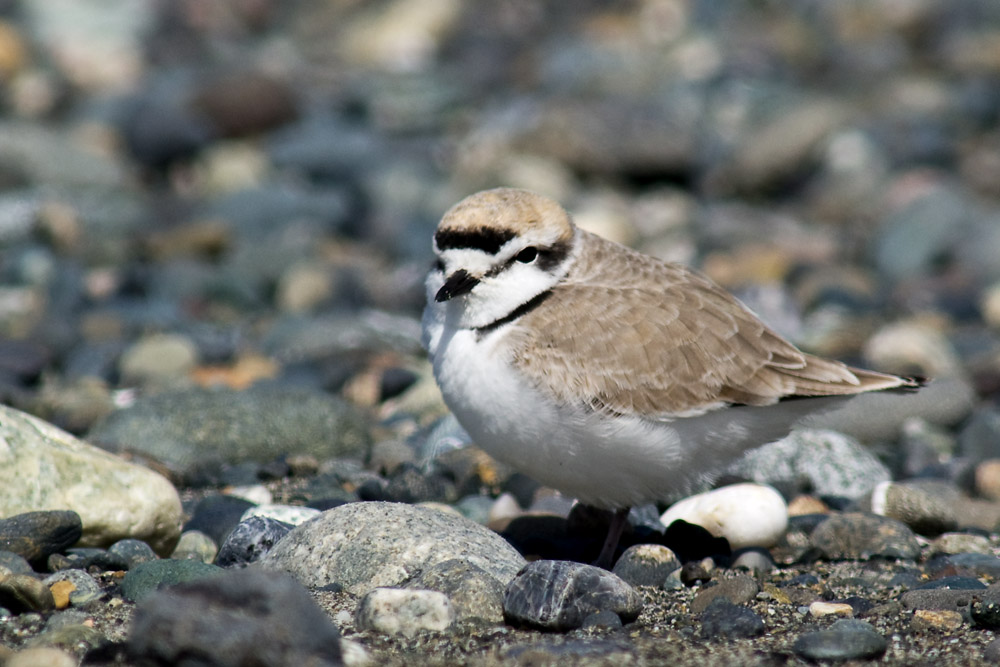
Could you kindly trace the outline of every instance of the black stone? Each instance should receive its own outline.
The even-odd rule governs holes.
[[[259,559],[264,555],[283,537],[292,529],[291,525],[269,517],[253,516],[241,522],[234,528],[220,548],[215,563],[221,567],[244,567]]]
[[[255,504],[239,497],[223,495],[214,495],[202,499],[194,508],[191,518],[183,527],[184,531],[197,530],[211,537],[216,544],[223,544],[230,532],[235,528],[243,514]]]
[[[702,625],[702,637],[707,638],[717,638],[734,639],[755,637],[764,633],[765,625],[761,617],[750,609],[736,604],[722,597],[717,597],[711,601],[700,615],[699,619]]]
[[[10,551],[21,556],[34,565],[45,562],[49,555],[60,552],[71,546],[79,540],[82,534],[82,522],[80,517],[75,511],[61,510],[27,512],[0,520],[0,550]]]

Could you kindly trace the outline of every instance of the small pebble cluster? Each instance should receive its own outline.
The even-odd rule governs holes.
[[[551,665],[975,664],[1000,662],[1000,54],[1000,10],[995,0],[784,3],[653,0],[553,3],[436,0],[191,2],[143,0],[15,0],[0,4],[0,657],[3,667],[169,665],[196,654],[212,665]],[[488,458],[446,411],[420,349],[420,320],[432,232],[443,210],[475,190],[502,185],[532,189],[561,201],[583,227],[656,256],[698,266],[806,350],[875,369],[934,378],[918,395],[875,395],[750,453],[692,495],[665,488],[662,505],[633,508],[613,571],[593,568],[609,519]]]

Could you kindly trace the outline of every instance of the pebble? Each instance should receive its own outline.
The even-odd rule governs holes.
[[[293,664],[342,665],[339,632],[305,589],[288,576],[249,570],[233,570],[220,575],[179,584],[162,591],[151,591],[137,606],[128,637],[128,652],[136,661],[154,664],[180,664],[193,654],[208,664],[230,667],[245,663],[273,666]]]
[[[161,588],[173,586],[180,583],[200,580],[216,576],[224,572],[222,568],[196,560],[160,559],[141,564],[134,569],[128,571],[121,581],[121,595],[128,601],[139,602]]]
[[[153,395],[139,399],[130,407],[113,412],[94,426],[87,437],[91,441],[114,452],[126,450],[159,461],[182,477],[210,481],[224,463],[271,461],[277,454],[308,454],[320,459],[342,456],[364,458],[370,445],[370,436],[366,420],[356,409],[331,396],[307,391],[276,388],[253,388],[245,391],[190,389]]]
[[[815,429],[799,429],[782,439],[752,451],[727,469],[729,473],[761,484],[806,483],[808,487],[800,490],[822,497],[858,499],[872,491],[876,485],[890,479],[890,472],[882,462],[854,438],[835,431]]]
[[[69,652],[55,648],[43,647],[28,648],[15,652],[6,659],[4,663],[5,667],[76,667],[78,663],[77,658]]]
[[[700,614],[706,610],[712,602],[718,598],[722,598],[736,605],[743,605],[755,599],[760,590],[760,586],[754,578],[743,574],[739,574],[729,578],[720,580],[716,585],[705,588],[697,593],[688,606],[693,614]]]
[[[457,558],[464,559],[504,583],[510,582],[524,564],[524,560],[507,542],[491,531],[462,517],[423,507],[381,502],[349,503],[326,511],[319,517],[295,528],[271,549],[259,562],[262,567],[289,572],[306,586],[322,586],[335,582],[344,586],[347,591],[359,596],[374,588],[399,586],[421,571],[438,563]]]
[[[221,567],[244,567],[260,559],[282,538],[291,530],[292,526],[269,517],[253,516],[242,520],[229,534],[225,541],[218,550],[215,563]]]
[[[108,553],[121,558],[125,561],[126,569],[131,569],[140,564],[157,558],[156,554],[146,542],[134,539],[124,539],[116,542],[108,547]]]
[[[23,574],[12,574],[0,579],[0,607],[5,607],[17,614],[27,611],[48,612],[55,608],[54,598],[48,587],[40,580],[34,576]]]
[[[854,619],[842,619],[834,623],[827,629],[809,632],[801,635],[795,640],[791,650],[798,656],[810,660],[835,660],[839,661],[877,658],[885,653],[889,643],[867,622]]]
[[[875,515],[859,513],[832,514],[820,523],[813,531],[810,537],[811,544],[824,557],[831,560],[844,559],[866,560],[874,557],[908,559],[914,559],[918,557],[920,550],[916,537],[910,528],[899,521]]]
[[[992,548],[989,538],[971,533],[944,533],[932,541],[930,546],[932,553],[950,554],[975,553],[986,555],[992,555]]]
[[[679,519],[704,527],[714,536],[726,538],[732,548],[736,549],[753,546],[769,547],[776,543],[786,530],[788,521],[787,506],[781,495],[771,487],[758,484],[735,484],[686,498],[674,504],[659,518],[665,527]]]
[[[957,528],[962,505],[960,494],[957,489],[945,482],[927,481],[919,480],[905,483],[885,482],[881,483],[873,490],[870,502],[872,513],[898,520],[906,524],[919,534],[933,537]]]
[[[454,559],[438,563],[423,570],[406,584],[406,588],[436,591],[447,595],[457,621],[483,621],[496,625],[503,623],[503,608],[504,584],[481,568],[463,559]]]
[[[358,605],[356,616],[356,624],[361,629],[392,635],[399,634],[410,637],[422,631],[443,632],[454,622],[455,612],[447,595],[436,591],[413,589],[375,588],[364,595]]]
[[[226,495],[209,495],[199,501],[191,511],[191,517],[183,527],[183,531],[198,531],[207,535],[218,544],[224,543],[230,533],[239,523],[246,512],[253,507],[252,503],[242,498]]]
[[[149,469],[120,459],[92,446],[49,424],[9,407],[0,405],[0,436],[7,444],[4,466],[0,466],[0,515],[8,516],[29,511],[56,508],[75,511],[82,522],[82,533],[72,540],[82,546],[106,546],[121,539],[134,538],[148,542],[157,553],[169,553],[178,537],[181,517],[181,505],[177,490],[165,478]]]
[[[41,581],[52,590],[53,596],[57,595],[54,587],[58,584],[68,584],[70,587],[62,586],[66,604],[61,607],[57,602],[56,608],[64,608],[69,605],[76,607],[86,607],[93,602],[102,598],[104,594],[102,587],[92,576],[83,570],[72,569],[58,572],[48,576]]]
[[[854,617],[854,609],[850,604],[815,601],[809,605],[809,614],[815,618],[821,618],[829,616]]]
[[[932,610],[918,609],[914,611],[910,627],[915,632],[925,632],[932,631],[948,633],[954,632],[963,626],[965,620],[961,612],[950,610]]]
[[[560,632],[579,628],[590,614],[604,610],[615,612],[624,622],[630,622],[637,617],[643,605],[642,599],[634,589],[614,574],[597,567],[566,561],[539,560],[529,564],[510,582],[504,594],[503,608],[505,617],[509,623]]]
[[[193,560],[205,563],[214,563],[219,550],[217,543],[209,536],[197,530],[184,530],[170,558],[180,560]]]
[[[673,551],[663,545],[647,544],[637,544],[626,549],[616,562],[612,570],[614,574],[632,586],[661,586],[669,574],[681,568],[681,563]]]
[[[80,516],[75,511],[57,510],[20,513],[0,520],[0,548],[18,555],[30,562],[44,561],[52,554],[60,552],[78,542],[82,534],[82,524]]]
[[[124,382],[141,386],[167,386],[184,381],[193,370],[198,362],[198,352],[193,342],[185,336],[173,334],[155,334],[139,340],[123,352],[119,364],[119,372]]]
[[[732,602],[723,597],[715,597],[698,616],[702,626],[701,636],[706,639],[721,638],[730,639],[749,638],[759,636],[767,630],[763,620],[756,612]]]

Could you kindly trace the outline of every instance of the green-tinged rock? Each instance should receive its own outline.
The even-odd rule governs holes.
[[[131,601],[139,601],[156,590],[182,583],[219,575],[226,570],[217,566],[194,560],[161,559],[143,563],[127,573],[121,581],[121,593],[124,598]]]
[[[82,534],[77,545],[105,547],[121,539],[132,538],[144,540],[159,553],[170,553],[180,534],[182,511],[177,491],[169,481],[150,469],[131,463],[80,440],[48,423],[9,407],[0,405],[0,517],[41,510],[73,510],[82,519]]]

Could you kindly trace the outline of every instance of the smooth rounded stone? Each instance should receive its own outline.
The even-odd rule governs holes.
[[[902,593],[899,600],[904,609],[948,610],[957,611],[967,610],[977,592],[973,590],[927,589],[923,590],[912,590]]]
[[[81,517],[74,511],[51,510],[27,512],[0,519],[0,548],[19,555],[30,562],[43,562],[49,555],[60,552],[73,545],[80,539],[83,530]]]
[[[943,533],[930,543],[931,553],[946,554],[974,553],[986,555],[992,555],[992,547],[989,538],[971,533]]]
[[[215,577],[178,584],[169,589],[151,594],[137,605],[128,637],[128,653],[136,662],[163,665],[180,664],[197,655],[202,663],[219,667],[237,667],[250,664],[271,667],[290,665],[342,665],[339,632],[305,589],[289,576],[250,570],[234,570]]]
[[[958,573],[962,576],[977,577],[987,577],[994,580],[1000,579],[1000,557],[992,555],[992,553],[985,554],[973,553],[959,553],[936,558],[928,562],[925,566],[927,570],[934,572],[948,571]]]
[[[299,506],[274,504],[253,506],[247,510],[240,519],[241,523],[252,517],[258,517],[270,519],[292,526],[297,526],[320,515],[321,511],[314,508]]]
[[[787,506],[781,494],[769,486],[748,483],[731,485],[686,498],[672,505],[660,518],[661,523],[668,528],[677,519],[703,527],[714,536],[726,538],[733,549],[753,546],[770,547],[784,535],[788,523]]]
[[[947,337],[937,328],[921,322],[903,322],[889,323],[885,325],[868,338],[863,349],[864,355],[873,366],[890,372],[923,374],[928,377],[955,377],[963,374],[959,358]]]
[[[75,606],[85,606],[101,597],[103,593],[101,586],[96,579],[86,572],[76,569],[59,571],[43,579],[43,583],[50,588],[58,582],[67,582],[72,585],[72,590],[68,592],[69,603]]]
[[[810,544],[825,558],[831,560],[865,560],[875,557],[907,559],[916,559],[920,553],[920,548],[915,535],[909,527],[899,521],[871,514],[856,513],[832,514],[815,528],[810,537]]]
[[[170,558],[180,560],[192,560],[207,563],[213,563],[219,551],[219,546],[211,537],[197,530],[187,530],[182,533]]]
[[[157,385],[165,385],[179,382],[187,378],[198,362],[198,352],[196,346],[188,337],[177,334],[154,334],[140,339],[124,351],[119,362],[119,372],[123,382],[143,386],[148,384]]]
[[[501,624],[503,620],[503,606],[504,584],[478,567],[463,559],[454,559],[435,564],[424,570],[406,584],[406,588],[436,591],[447,595],[454,611],[456,620],[463,621],[478,619],[494,624]]]
[[[797,638],[791,649],[797,656],[810,660],[825,660],[836,661],[874,659],[884,654],[888,647],[886,639],[879,634],[870,623],[854,619],[842,619],[834,623],[827,629],[805,633]]]
[[[936,536],[958,527],[962,505],[960,492],[948,483],[935,481],[914,481],[912,482],[883,482],[876,486],[871,495],[870,506],[873,513],[903,522],[919,534],[927,536]]]
[[[82,546],[106,546],[125,537],[144,540],[159,554],[169,553],[180,534],[182,510],[177,490],[164,477],[149,469],[126,461],[90,445],[47,423],[0,404],[0,440],[7,444],[0,452],[0,515],[6,516],[34,510],[55,509],[76,511],[82,521],[82,534],[77,543]]]
[[[108,552],[125,560],[127,565],[127,569],[131,569],[140,564],[146,562],[157,559],[157,555],[147,543],[143,541],[134,539],[124,539],[116,542],[108,547]]]
[[[356,616],[356,624],[360,629],[373,631],[389,635],[401,634],[407,637],[411,637],[423,631],[442,632],[448,629],[455,620],[455,612],[447,595],[436,591],[415,589],[375,588],[364,595],[358,605]]]
[[[1000,457],[983,461],[976,466],[974,473],[975,492],[980,496],[992,500],[1000,500]]]
[[[77,651],[84,650],[88,651],[106,644],[108,641],[102,632],[83,623],[65,625],[51,629],[47,629],[41,634],[26,642],[26,646],[46,646],[68,650],[73,650]]]
[[[196,530],[208,535],[218,544],[223,543],[231,532],[239,523],[246,512],[253,507],[253,503],[242,498],[228,495],[212,495],[204,498],[196,504],[191,513],[191,517],[183,527],[184,531]]]
[[[807,480],[809,488],[805,490],[816,496],[857,499],[871,492],[877,484],[891,479],[890,472],[883,463],[855,439],[837,431],[813,429],[798,429],[782,439],[751,451],[727,469],[729,473],[761,484],[800,483]]]
[[[72,653],[51,647],[34,647],[23,649],[14,653],[2,663],[6,667],[77,667],[79,661]]]
[[[399,586],[420,572],[438,563],[454,559],[462,559],[478,567],[501,582],[510,582],[525,563],[524,558],[499,535],[462,517],[423,507],[391,503],[363,502],[343,505],[327,511],[315,519],[295,528],[258,562],[264,568],[288,571],[306,586],[319,587],[336,582],[355,595],[362,595],[373,588]]]
[[[121,581],[121,594],[128,601],[139,602],[160,588],[171,587],[184,582],[190,582],[218,576],[226,571],[220,567],[195,560],[160,559],[141,564],[134,569],[128,571]]]
[[[244,391],[197,389],[163,393],[138,399],[131,407],[114,412],[91,428],[89,439],[111,451],[126,451],[159,461],[183,477],[200,477],[225,465],[247,461],[268,462],[280,454],[309,454],[320,460],[339,457],[365,457],[370,445],[368,420],[355,408],[330,395],[278,387],[260,387]]]
[[[915,632],[943,632],[948,633],[955,632],[964,625],[965,620],[961,612],[950,610],[934,610],[916,609],[909,627]]]
[[[243,567],[258,560],[270,551],[276,543],[291,531],[292,525],[267,516],[252,516],[242,520],[232,531],[219,549],[215,563],[221,567]]]
[[[504,615],[509,623],[554,631],[565,631],[579,628],[590,614],[603,610],[614,611],[625,623],[634,620],[642,609],[643,601],[637,591],[617,576],[601,568],[568,561],[539,560],[526,565],[506,588],[503,601]]]
[[[680,568],[682,564],[672,550],[662,545],[650,544],[637,544],[626,549],[616,562],[611,572],[633,586],[661,586],[670,573]]]
[[[734,603],[722,597],[716,597],[700,613],[699,619],[702,625],[702,637],[707,639],[718,638],[733,639],[754,637],[763,634],[766,628],[763,619],[755,612],[743,606]]]
[[[585,631],[589,629],[606,631],[611,630],[617,630],[623,628],[623,624],[621,618],[615,613],[609,610],[600,610],[589,615],[585,618],[581,628]]]
[[[854,617],[854,610],[851,604],[820,601],[814,601],[808,606],[809,614],[815,618],[821,618],[831,616]]]
[[[734,557],[730,567],[734,570],[746,570],[757,575],[769,573],[775,568],[775,562],[771,555],[767,550],[759,548],[749,548],[733,554]]]
[[[747,575],[739,574],[730,578],[721,580],[714,586],[705,588],[697,593],[690,603],[690,611],[694,614],[701,614],[715,599],[722,598],[736,605],[743,605],[755,599],[760,590],[760,586],[754,578]]]
[[[911,590],[934,590],[938,589],[955,590],[984,590],[988,587],[976,578],[967,576],[954,575],[932,580],[924,584],[912,588]]]
[[[0,579],[0,607],[5,607],[15,613],[19,613],[28,611],[41,612],[52,611],[55,607],[54,599],[50,590],[41,580],[30,575],[20,574],[13,574]]]
[[[7,574],[32,574],[34,571],[27,559],[21,555],[5,549],[0,549],[0,576]]]

